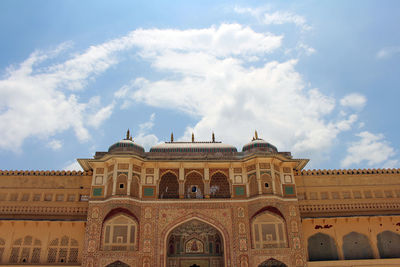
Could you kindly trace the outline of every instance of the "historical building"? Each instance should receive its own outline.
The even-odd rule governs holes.
[[[253,267],[348,266],[400,266],[400,169],[324,170],[303,170],[309,160],[293,158],[290,152],[280,152],[276,147],[256,136],[238,152],[236,147],[215,141],[197,142],[192,135],[192,142],[174,142],[172,135],[171,141],[156,145],[147,152],[128,133],[126,138],[110,146],[107,152],[97,152],[92,159],[77,159],[85,171],[0,171],[0,265],[75,266],[96,267],[111,266],[150,267],[156,266],[179,267]]]

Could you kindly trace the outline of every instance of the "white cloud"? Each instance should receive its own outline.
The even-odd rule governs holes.
[[[152,146],[157,144],[159,141],[158,137],[154,134],[150,134],[149,131],[151,131],[154,126],[155,114],[156,113],[152,113],[150,116],[149,120],[139,125],[139,130],[138,134],[134,137],[135,142],[136,142],[144,147],[147,152]]]
[[[281,62],[271,61],[260,66],[250,65],[253,61],[245,56],[248,50],[240,50],[236,53],[214,53],[224,49],[226,44],[220,44],[212,49],[202,50],[194,46],[192,50],[188,45],[182,50],[181,39],[183,43],[193,43],[198,39],[196,35],[185,33],[169,35],[162,33],[160,38],[153,37],[151,42],[143,43],[142,49],[145,53],[139,52],[143,59],[147,60],[155,70],[169,74],[164,78],[152,81],[143,77],[136,78],[116,93],[117,97],[145,103],[151,106],[175,109],[200,118],[194,126],[188,127],[183,138],[189,140],[193,129],[197,138],[208,140],[212,130],[225,141],[240,146],[244,140],[249,140],[255,128],[261,135],[279,147],[294,149],[294,152],[308,152],[316,153],[327,150],[340,132],[349,130],[357,119],[355,113],[329,120],[336,107],[334,98],[324,95],[317,89],[306,89],[299,73],[295,70],[296,60]],[[162,32],[162,30],[146,34],[152,36]],[[243,27],[234,26],[235,31],[242,31]],[[212,31],[212,34],[219,35],[218,31]],[[194,38],[190,42],[187,38]]]
[[[360,140],[350,143],[347,149],[347,156],[343,159],[341,163],[342,167],[348,167],[354,164],[358,164],[366,162],[368,166],[379,167],[392,167],[398,164],[398,160],[391,158],[397,155],[395,151],[385,139],[384,135],[380,134],[374,134],[367,131],[363,131],[356,135]]]
[[[392,47],[387,47],[383,48],[377,52],[376,57],[379,59],[384,59],[389,58],[397,54],[400,54],[400,46],[390,46]]]
[[[238,24],[222,24],[218,27],[213,26],[209,28],[199,29],[180,30],[172,29],[152,29],[148,30],[140,29],[132,32],[132,42],[137,46],[143,49],[142,56],[152,57],[157,55],[153,53],[162,53],[168,51],[180,52],[187,51],[195,53],[200,53],[204,52],[217,57],[221,57],[233,55],[251,55],[269,53],[281,46],[282,37],[268,33],[260,33],[256,32],[249,27]]]
[[[306,19],[302,16],[290,12],[286,12],[276,11],[277,12],[269,13],[265,13],[264,15],[263,22],[268,25],[269,24],[276,24],[280,25],[281,24],[292,23],[299,27],[303,30],[309,30],[312,28],[306,23]]]
[[[296,49],[300,51],[304,51],[304,53],[308,56],[309,56],[315,53],[316,51],[316,49],[302,42],[299,42],[296,47]]]
[[[353,93],[347,95],[340,100],[340,104],[345,107],[348,107],[356,109],[362,109],[365,105],[367,101],[367,99],[365,96],[358,93]]]
[[[258,33],[248,27],[237,24],[222,24],[218,27],[213,27],[202,29],[193,29],[184,31],[172,29],[161,30],[157,29],[146,30],[140,29],[133,31],[122,37],[88,48],[84,53],[76,54],[71,58],[61,63],[54,63],[43,67],[48,59],[55,57],[67,48],[71,47],[71,43],[63,44],[51,51],[36,51],[16,68],[9,67],[5,76],[0,82],[0,149],[19,150],[24,140],[31,136],[43,138],[51,137],[56,133],[72,128],[79,140],[86,141],[89,137],[88,126],[99,127],[113,112],[114,102],[104,107],[99,104],[99,98],[95,97],[86,103],[79,100],[78,92],[86,87],[89,82],[112,66],[118,63],[118,52],[125,51],[135,46],[141,48],[141,56],[148,58],[156,57],[155,53],[171,52],[171,56],[176,52],[189,51],[201,54],[207,54],[217,57],[237,56],[250,57],[271,52],[280,46],[282,37],[268,33]],[[155,66],[161,69],[165,68],[168,63],[159,60]],[[202,62],[192,61],[194,71]]]
[[[47,145],[50,148],[54,150],[58,150],[62,148],[62,142],[59,140],[58,140],[52,139],[54,140],[50,140]]]
[[[291,23],[294,24],[304,31],[310,30],[313,28],[309,25],[308,25],[305,17],[291,12],[286,11],[282,11],[268,12],[272,9],[268,6],[255,8],[235,6],[233,11],[238,14],[248,14],[258,19],[258,21],[266,25],[275,24],[279,25]]]
[[[68,170],[83,171],[82,167],[80,165],[77,161],[70,161],[66,163],[65,167],[61,168],[64,170]]]
[[[85,88],[87,83],[116,63],[115,52],[131,47],[132,43],[128,41],[125,36],[87,49],[84,53],[76,54],[71,58],[61,63],[54,63],[43,67],[48,59],[55,57],[71,45],[70,43],[62,44],[52,51],[37,51],[33,53],[23,62],[19,66],[9,67],[4,77],[0,82],[0,149],[18,151],[26,138],[31,136],[43,138],[51,137],[56,133],[72,128],[80,141],[86,141],[89,137],[87,126],[98,127],[112,112],[112,105],[94,108],[91,102],[85,103],[79,101],[79,96],[64,89],[76,90]]]
[[[247,7],[235,6],[233,10],[235,13],[240,14],[250,14],[250,15],[259,19],[262,15],[264,13],[271,8],[267,7],[267,6],[255,8]]]

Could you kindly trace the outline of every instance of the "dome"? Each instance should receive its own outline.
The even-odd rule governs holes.
[[[124,139],[120,141],[115,143],[109,147],[108,152],[132,152],[143,153],[145,152],[143,147],[135,143],[131,140],[128,140]]]
[[[243,146],[242,150],[243,152],[250,151],[259,151],[273,153],[278,153],[278,151],[276,147],[262,139],[258,137],[257,131],[256,131],[252,141]]]
[[[255,150],[262,151],[264,151],[272,153],[276,153],[278,152],[277,148],[269,143],[262,139],[256,139],[252,141],[243,146],[242,150],[243,152]]]
[[[150,152],[159,152],[182,153],[210,153],[223,152],[221,153],[237,152],[237,148],[231,145],[225,144],[218,142],[165,142],[165,143],[154,145],[150,150]]]
[[[115,143],[109,147],[108,152],[132,152],[139,153],[141,154],[145,152],[143,147],[138,144],[134,143],[131,136],[130,135],[129,130],[128,130],[126,138],[120,141]]]

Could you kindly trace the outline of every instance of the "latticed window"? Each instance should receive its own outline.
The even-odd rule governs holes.
[[[210,197],[213,198],[229,198],[231,197],[230,190],[230,184],[229,184],[227,176],[220,172],[217,172],[211,176],[210,183]]]
[[[5,240],[1,238],[0,239],[0,263],[4,262],[3,261],[3,256],[5,244]]]
[[[179,198],[179,185],[177,176],[172,173],[168,172],[162,176],[159,185],[159,198]]]
[[[202,176],[198,173],[194,172],[190,172],[192,173],[188,174],[185,180],[185,194],[186,198],[203,198],[204,190],[204,185]]]
[[[103,231],[103,249],[106,250],[118,251],[135,250],[136,246],[137,228],[137,224],[135,220],[127,216],[121,214],[114,217],[109,220],[104,224]]]
[[[31,236],[25,236],[24,238],[20,238],[14,241],[14,242],[11,248],[10,261],[9,259],[10,263],[39,263],[40,259],[41,247],[41,241],[35,238],[35,239]]]
[[[66,236],[62,236],[64,237],[54,239],[50,242],[48,251],[47,262],[50,263],[77,263],[78,261],[78,257],[79,245],[77,241],[77,240],[70,238]]]
[[[283,218],[276,214],[266,211],[254,217],[252,224],[252,235],[253,247],[257,249],[270,248],[276,248],[287,247],[286,229],[285,224]]]

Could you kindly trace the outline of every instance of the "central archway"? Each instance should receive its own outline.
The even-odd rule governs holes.
[[[192,219],[176,227],[168,234],[166,247],[167,267],[189,267],[193,266],[204,267],[212,267],[210,266],[220,267],[224,267],[224,242],[223,237],[219,230],[209,224],[197,219]]]

